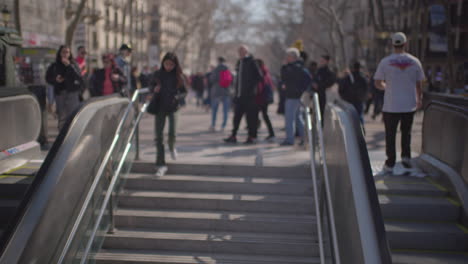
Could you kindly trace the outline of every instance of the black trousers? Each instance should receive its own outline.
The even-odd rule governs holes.
[[[269,132],[269,136],[273,136],[274,138],[275,134],[271,123],[271,121],[268,114],[268,104],[263,105],[259,106],[259,109],[262,115],[263,119],[264,120]]]
[[[401,157],[411,158],[411,133],[414,116],[414,112],[402,113],[392,113],[384,112],[383,115],[385,127],[386,151],[387,158],[386,163],[387,166],[392,167],[395,165],[396,159],[396,138],[398,123],[400,123],[401,137]]]
[[[257,138],[258,120],[258,107],[255,102],[255,98],[240,98],[236,101],[234,113],[233,124],[232,136],[236,136],[243,116],[246,114],[248,130],[248,134],[250,138]]]

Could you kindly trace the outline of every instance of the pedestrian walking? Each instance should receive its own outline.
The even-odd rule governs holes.
[[[318,84],[314,87],[318,94],[321,114],[322,120],[322,127],[323,125],[323,121],[324,113],[326,102],[326,93],[327,89],[334,85],[336,81],[336,77],[333,71],[330,70],[329,65],[331,58],[327,55],[323,55],[320,59],[320,66],[317,70],[314,82],[315,81]]]
[[[274,99],[273,91],[274,87],[272,79],[269,71],[262,59],[256,59],[257,63],[259,66],[262,73],[263,77],[262,81],[258,85],[258,89],[256,98],[256,102],[261,113],[264,121],[267,127],[269,133],[266,139],[268,141],[274,140],[275,134],[268,113],[268,106],[273,103]]]
[[[284,146],[294,145],[296,122],[298,122],[297,127],[300,139],[300,145],[304,145],[304,120],[300,110],[301,106],[300,98],[303,93],[309,88],[312,83],[312,79],[308,71],[304,68],[303,63],[300,59],[300,52],[295,48],[289,48],[286,52],[286,58],[287,64],[282,68],[281,77],[284,83],[284,88],[286,92],[285,111],[285,117],[286,139],[280,144]]]
[[[151,80],[151,76],[152,76],[150,68],[148,65],[144,65],[142,70],[138,78],[142,88],[148,88],[150,84]]]
[[[74,59],[70,48],[65,45],[61,45],[57,52],[55,62],[48,67],[46,74],[46,81],[54,87],[55,100],[58,117],[58,127],[60,131],[70,116],[80,105],[80,95],[84,81],[81,74],[79,67]]]
[[[371,117],[374,121],[378,115],[379,116],[382,111],[384,99],[384,91],[376,88],[374,81],[374,77],[372,76],[370,80],[370,88],[372,96],[371,96],[373,103],[374,107],[373,109],[373,113]]]
[[[237,133],[243,116],[246,115],[248,126],[248,137],[244,144],[252,144],[256,142],[257,135],[258,113],[258,108],[255,101],[258,83],[262,81],[262,75],[258,65],[256,63],[254,57],[250,54],[247,46],[243,45],[238,49],[239,59],[236,65],[236,73],[237,71],[235,90],[235,96],[234,100],[235,106],[233,122],[233,129],[230,137],[223,140],[228,143],[237,143]]]
[[[368,82],[365,76],[361,71],[361,66],[359,62],[357,62],[352,65],[352,68],[351,72],[345,71],[343,78],[339,80],[339,93],[342,99],[353,105],[359,117],[362,125],[364,123],[363,111],[364,103],[367,99],[368,91]]]
[[[196,98],[196,106],[200,106],[199,107],[203,106],[204,102],[203,95],[204,95],[205,87],[205,82],[203,73],[199,72],[192,77],[192,89],[194,90]]]
[[[164,137],[163,133],[167,118],[169,123],[168,140],[169,151],[173,160],[177,160],[176,139],[176,123],[177,117],[176,113],[179,108],[180,99],[186,95],[187,91],[185,85],[185,76],[184,76],[176,54],[170,52],[165,54],[162,61],[162,68],[155,72],[152,87],[154,87],[154,94],[148,109],[150,113],[155,114],[155,120],[156,142],[157,151],[156,168],[156,176],[163,176],[167,170],[165,155]]]
[[[110,95],[115,93],[119,93],[123,95],[123,91],[126,84],[128,80],[123,74],[121,70],[116,65],[112,54],[107,54],[102,56],[102,62],[104,66],[103,68],[95,70],[92,77],[92,88],[90,91],[92,96],[101,96]]]
[[[221,126],[221,130],[224,131],[227,123],[229,110],[230,110],[230,103],[231,99],[230,94],[230,89],[233,81],[233,77],[231,72],[225,63],[225,57],[218,57],[218,65],[213,71],[210,77],[213,85],[211,92],[211,105],[212,117],[211,122],[210,131],[216,131],[216,125],[217,113],[219,105],[222,104],[223,106],[223,121]]]
[[[127,80],[128,80],[130,80],[131,76],[131,70],[130,59],[132,51],[131,45],[127,44],[122,44],[119,50],[119,54],[115,59],[116,66],[119,67],[121,71]],[[130,94],[131,88],[131,83],[132,82],[128,81],[126,85],[122,91],[122,93],[128,96]]]
[[[394,53],[384,58],[379,64],[374,77],[376,87],[385,91],[384,97],[383,114],[385,127],[386,147],[386,151],[387,159],[383,168],[382,173],[392,173],[396,162],[396,156],[395,143],[398,124],[400,123],[401,133],[401,157],[402,165],[406,168],[411,168],[411,131],[413,122],[414,112],[422,106],[422,84],[425,77],[423,69],[419,60],[410,54],[405,52],[405,48],[407,41],[406,34],[399,32],[392,35],[392,42],[394,49]]]

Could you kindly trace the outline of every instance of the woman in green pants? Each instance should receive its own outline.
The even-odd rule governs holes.
[[[164,134],[163,132],[167,118],[169,123],[168,143],[171,157],[174,161],[177,157],[177,152],[175,147],[176,133],[176,113],[179,107],[180,100],[183,99],[186,94],[185,79],[177,57],[174,53],[169,52],[163,57],[162,64],[162,68],[154,73],[153,84],[154,90],[153,101],[152,103],[155,107],[155,120],[156,142],[157,151],[156,170],[156,176],[163,176],[167,170],[165,159]]]

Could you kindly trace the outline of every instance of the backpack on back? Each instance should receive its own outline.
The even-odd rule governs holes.
[[[220,72],[219,85],[224,88],[228,88],[231,84],[233,80],[233,78],[231,72],[227,69]]]

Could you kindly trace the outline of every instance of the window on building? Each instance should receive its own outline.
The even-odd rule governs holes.
[[[114,13],[114,26],[117,30],[118,26],[118,13],[116,10]]]
[[[99,49],[99,45],[98,41],[97,32],[93,31],[95,32],[92,32],[92,38],[93,48],[95,49]]]
[[[108,7],[107,7],[105,11],[105,21],[106,25],[109,25],[110,23],[110,11]]]

